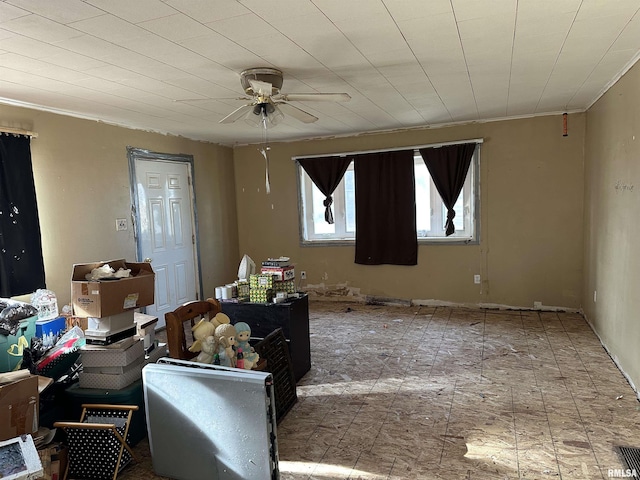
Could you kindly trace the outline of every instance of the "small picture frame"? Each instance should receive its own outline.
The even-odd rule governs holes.
[[[0,478],[3,480],[30,480],[40,478],[43,474],[43,470],[40,459],[31,435],[22,435],[22,436],[0,442]]]

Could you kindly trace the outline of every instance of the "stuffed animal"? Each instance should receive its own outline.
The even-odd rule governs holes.
[[[251,334],[250,326],[244,322],[239,322],[234,325],[237,333],[236,338],[238,348],[241,348],[244,356],[244,368],[249,369],[253,368],[258,363],[259,357],[258,353],[255,352],[254,348],[250,346],[249,341]]]
[[[196,362],[208,364],[212,364],[214,359],[215,351],[215,337],[212,335],[205,338],[201,343],[201,350],[195,360]]]
[[[214,334],[215,340],[215,353],[219,354],[220,365],[230,367],[235,367],[236,362],[234,346],[236,345],[236,330],[234,326],[230,324],[222,324],[216,327]]]

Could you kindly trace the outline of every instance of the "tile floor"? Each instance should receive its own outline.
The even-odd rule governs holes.
[[[612,447],[616,445],[640,446],[640,406],[631,387],[605,351],[583,317],[574,313],[480,310],[433,307],[387,307],[325,302],[310,302],[312,368],[298,384],[299,401],[277,427],[282,480],[369,479],[381,480],[418,479],[607,479],[623,468]],[[137,449],[144,460],[126,469],[120,479],[158,478],[149,473],[148,444],[142,442]]]

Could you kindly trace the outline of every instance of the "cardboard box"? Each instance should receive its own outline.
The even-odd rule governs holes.
[[[81,359],[84,367],[97,367],[124,366],[128,365],[144,355],[144,346],[142,341],[133,341],[133,344],[123,348],[114,348],[113,346],[101,347],[96,347],[87,345],[81,348]]]
[[[148,315],[136,312],[134,318],[137,328],[137,336],[143,340],[145,350],[149,349],[155,342],[155,328],[158,322],[158,318],[151,315]]]
[[[79,375],[79,384],[80,388],[95,389],[110,389],[119,390],[130,385],[142,377],[142,369],[144,365],[144,362],[139,362],[135,367],[122,374],[86,373],[82,371]]]
[[[38,410],[39,406],[38,375],[28,375],[26,377],[0,385],[0,441],[7,440],[23,434],[34,434],[38,429]]]
[[[294,266],[278,267],[267,267],[263,266],[261,269],[261,274],[270,274],[275,276],[275,281],[286,281],[291,280],[295,278],[295,273]]]
[[[250,290],[258,288],[265,289],[269,289],[273,288],[274,276],[271,274],[250,274]]]
[[[115,332],[134,326],[134,318],[135,314],[134,310],[129,310],[119,314],[102,317],[88,317],[87,330],[104,332],[105,336],[109,332]]]
[[[118,375],[122,375],[126,374],[131,370],[137,368],[142,368],[141,364],[142,365],[145,361],[146,356],[142,355],[131,363],[127,365],[123,366],[105,366],[89,367],[83,366],[83,370],[82,373],[101,374]]]
[[[62,478],[66,469],[68,451],[66,446],[59,442],[55,442],[46,446],[38,448],[38,453],[43,469],[43,476],[37,480],[58,480]]]
[[[88,327],[88,317],[69,316],[65,316],[66,322],[66,329],[68,330],[76,326],[80,327],[84,332]]]
[[[139,263],[130,263],[123,260],[113,260],[108,262],[101,262],[85,264],[77,264],[73,266],[71,285],[72,302],[75,315],[83,317],[104,317],[117,314],[154,303],[154,293],[155,275],[150,263],[143,262]],[[87,281],[86,276],[94,269],[100,267],[107,264],[117,271],[121,268],[131,269],[131,277],[110,281]]]
[[[36,322],[36,326],[35,337],[42,338],[44,347],[53,346],[59,337],[66,328],[66,318],[61,316],[56,318],[45,320],[38,319]]]

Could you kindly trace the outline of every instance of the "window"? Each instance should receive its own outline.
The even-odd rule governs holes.
[[[454,219],[455,233],[446,238],[444,226],[446,219],[446,210],[424,162],[417,149],[414,155],[414,162],[416,197],[416,223],[419,243],[468,243],[477,241],[476,219],[478,186],[479,148],[476,148],[463,189],[454,207],[456,214]],[[333,195],[333,206],[334,224],[328,224],[324,218],[324,196],[313,183],[303,169],[298,164],[298,170],[300,185],[300,193],[302,240],[303,244],[332,244],[350,243],[355,240],[355,189],[353,161]]]

